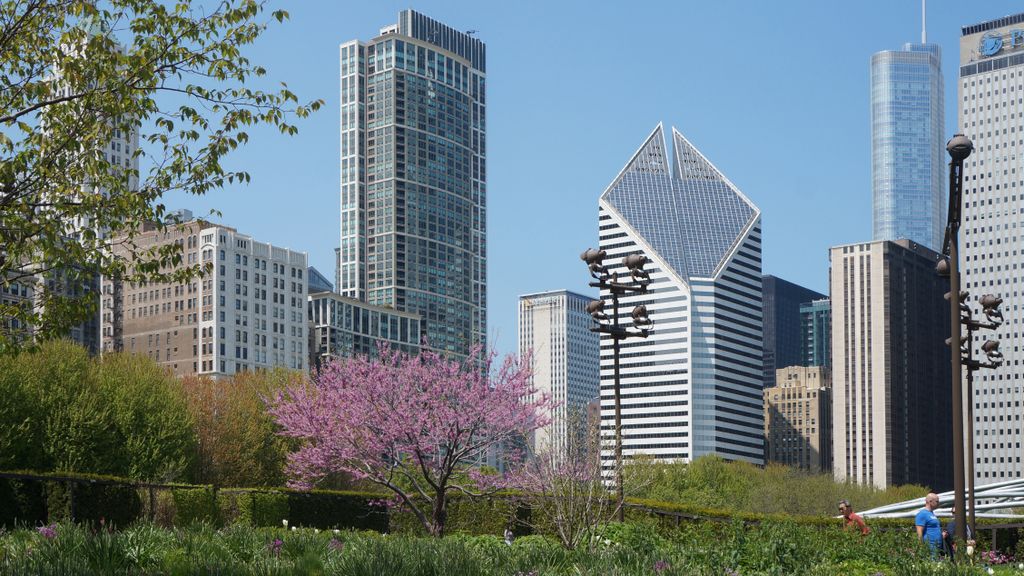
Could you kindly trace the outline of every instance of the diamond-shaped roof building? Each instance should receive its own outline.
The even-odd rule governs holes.
[[[619,213],[682,278],[714,278],[736,247],[743,234],[758,217],[759,209],[679,132],[673,128],[674,167],[670,170],[662,126],[660,123],[600,198]]]

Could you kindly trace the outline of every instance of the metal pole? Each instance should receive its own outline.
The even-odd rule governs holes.
[[[969,524],[972,534],[976,534],[975,515],[975,481],[974,466],[975,462],[974,451],[973,427],[974,419],[973,370],[969,368],[967,374],[967,471],[969,510]],[[973,344],[971,341],[968,354],[970,359],[973,357]],[[974,339],[971,331],[969,330],[969,341]]]
[[[960,339],[962,334],[960,308],[960,285],[958,243],[959,213],[959,168],[962,164],[962,159],[958,162],[954,159],[950,164],[950,201],[957,203],[956,209],[957,219],[949,221],[949,253],[950,287],[949,301],[950,309],[950,341],[952,392],[952,423],[954,494],[956,531],[955,536],[956,541],[961,542],[965,541],[966,525],[964,483],[964,463],[963,402],[961,355]],[[951,205],[950,212],[955,209]]]
[[[613,288],[612,292],[613,306],[613,330],[612,337],[613,341],[614,389],[615,415],[615,447],[616,469],[616,487],[618,503],[618,520],[624,523],[624,496],[622,450],[621,398],[620,391],[620,345],[619,324],[619,303],[618,294]]]

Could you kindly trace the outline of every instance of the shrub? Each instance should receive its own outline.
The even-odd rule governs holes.
[[[193,488],[176,488],[171,491],[174,505],[174,524],[178,526],[186,526],[197,523],[218,524],[218,510],[212,487],[195,487]]]
[[[291,524],[297,526],[323,528],[344,528],[373,530],[386,533],[389,528],[388,510],[382,506],[369,504],[373,501],[379,499],[379,495],[364,493],[317,491],[310,492],[286,491],[288,508],[287,518]]]
[[[133,487],[113,484],[82,482],[48,481],[45,485],[47,508],[47,522],[70,520],[95,526],[102,524],[114,527],[127,527],[142,516],[143,506],[138,491]]]
[[[231,490],[225,489],[218,497],[218,506],[226,522],[259,527],[281,526],[283,520],[289,519],[288,496],[280,492],[240,490]]]
[[[514,499],[507,496],[500,496],[489,498],[472,498],[458,496],[449,499],[446,529],[448,533],[484,534],[501,535],[509,524],[521,525],[521,518],[528,512]],[[390,511],[390,531],[396,533],[426,535],[426,531],[411,511],[399,506]]]
[[[13,527],[18,524],[27,525],[35,525],[47,522],[47,515],[46,499],[42,483],[38,482],[16,480],[0,479],[0,527]]]

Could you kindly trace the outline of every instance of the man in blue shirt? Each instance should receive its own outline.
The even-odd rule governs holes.
[[[915,524],[918,536],[928,545],[933,557],[935,557],[943,545],[943,538],[941,524],[933,511],[939,507],[939,497],[934,493],[928,493],[925,498],[925,507],[918,512],[915,518]]]

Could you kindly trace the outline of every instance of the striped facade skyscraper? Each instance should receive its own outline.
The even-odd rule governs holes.
[[[473,345],[485,345],[486,323],[486,147],[485,46],[480,40],[409,9],[399,13],[398,23],[381,28],[379,36],[367,42],[353,40],[340,46],[341,106],[341,229],[335,288],[342,295],[421,316],[428,346],[435,349],[465,355]]]
[[[673,159],[671,165],[662,126],[657,127],[599,199],[600,248],[609,254],[605,261],[612,273],[628,274],[621,262],[624,256],[640,252],[649,258],[651,282],[648,294],[623,296],[621,323],[629,325],[632,306],[645,303],[654,325],[649,338],[624,341],[620,360],[624,457],[646,454],[658,459],[689,460],[707,454],[760,464],[763,460],[762,339],[762,283],[760,210],[676,130],[672,129]],[[614,458],[614,417],[612,340],[601,335],[601,412],[605,467],[611,468]]]

